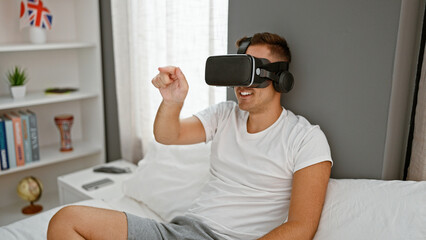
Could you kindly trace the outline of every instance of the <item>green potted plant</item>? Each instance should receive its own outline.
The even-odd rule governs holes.
[[[18,66],[15,66],[13,69],[6,74],[7,79],[10,86],[11,91],[13,99],[14,98],[20,98],[24,97],[26,92],[26,88],[25,84],[27,83],[28,79],[26,72],[26,71]]]

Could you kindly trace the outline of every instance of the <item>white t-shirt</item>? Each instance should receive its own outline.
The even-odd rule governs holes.
[[[252,134],[247,132],[247,126],[248,112],[240,110],[236,103],[231,101],[218,104],[200,112],[195,115],[203,124],[206,134],[206,142],[212,141],[210,180],[207,184],[186,215],[193,216],[210,226],[214,232],[226,239],[256,239],[264,235],[283,223],[287,218],[289,207],[293,174],[298,170],[323,161],[331,161],[330,149],[326,137],[318,126],[313,126],[304,118],[284,109],[278,120],[268,128],[260,132]]]

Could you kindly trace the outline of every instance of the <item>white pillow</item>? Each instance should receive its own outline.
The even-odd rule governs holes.
[[[123,190],[124,194],[136,200],[144,203],[166,221],[169,221],[176,216],[181,215],[189,208],[194,199],[198,197],[203,187],[209,178],[210,158],[210,144],[201,143],[201,144],[177,146],[168,146],[157,143],[152,143],[145,157],[138,163],[138,167],[134,175],[123,183]]]
[[[367,239],[388,240],[411,239],[426,239],[426,181],[421,182],[407,181],[391,181],[359,179],[330,179],[325,202],[318,230],[315,236],[314,240],[352,240]]]

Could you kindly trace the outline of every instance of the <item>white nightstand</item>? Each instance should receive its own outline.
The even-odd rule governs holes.
[[[99,173],[93,171],[94,167],[58,177],[59,199],[61,205],[89,199],[99,199],[108,200],[122,196],[122,182],[132,175],[137,166],[134,164],[124,160],[117,160],[115,161],[100,165],[110,166],[114,166],[122,168],[130,168],[131,173],[114,174],[110,173]],[[97,189],[89,191],[83,189],[82,185],[99,180],[104,178],[108,178],[112,180],[113,184],[101,187]]]

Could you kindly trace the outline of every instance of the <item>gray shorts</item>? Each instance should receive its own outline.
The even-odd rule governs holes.
[[[209,229],[209,227],[198,220],[194,218],[183,216],[176,217],[169,223],[160,223],[151,219],[139,217],[128,213],[125,213],[127,217],[128,235],[129,240],[137,239],[156,240],[203,240],[203,239],[210,240],[217,240],[221,239]]]

